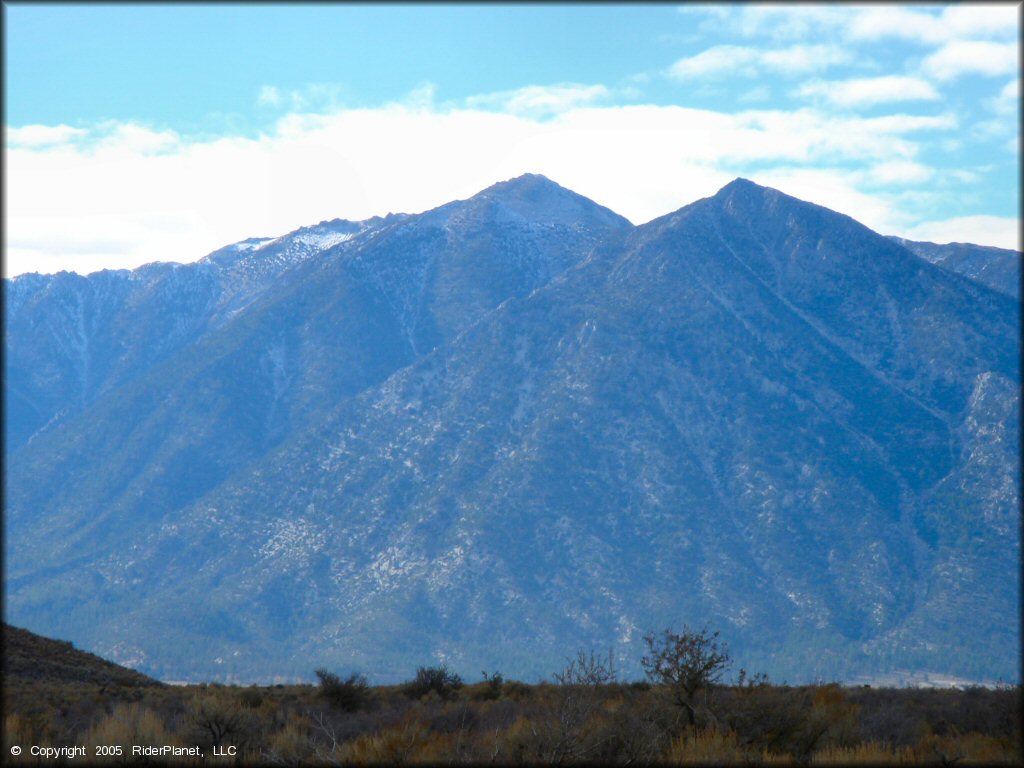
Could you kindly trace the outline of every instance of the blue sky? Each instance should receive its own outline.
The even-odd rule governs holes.
[[[1015,5],[645,5],[146,5],[128,6],[5,4],[5,156],[7,189],[5,274],[128,267],[155,260],[192,261],[225,244],[253,236],[272,236],[331,217],[359,219],[394,211],[420,212],[524,172],[538,172],[641,223],[713,193],[738,175],[849,214],[880,232],[942,242],[957,240],[1019,248],[1019,7]]]

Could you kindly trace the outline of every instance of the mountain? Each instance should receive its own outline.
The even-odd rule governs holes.
[[[167,324],[184,315],[181,326],[205,325],[208,330],[157,361],[134,366],[132,377],[99,399],[32,438],[32,445],[12,457],[9,493],[12,527],[19,509],[61,508],[46,533],[59,539],[66,550],[117,551],[119,539],[196,500],[241,467],[265,454],[286,436],[319,419],[324,408],[381,382],[421,353],[454,336],[499,302],[530,291],[583,255],[585,247],[608,230],[628,226],[624,219],[550,183],[526,177],[420,216],[414,225],[399,215],[361,228],[361,234],[331,244],[315,259],[279,259],[304,232],[286,238],[282,245],[246,250],[240,260],[235,246],[205,259],[191,270],[201,285],[209,263],[237,277],[199,312],[173,295],[148,307]],[[129,348],[156,347],[159,327]],[[35,323],[31,308],[10,325]],[[9,356],[16,371],[20,361],[17,349]],[[268,266],[258,260],[261,254],[275,262]],[[273,292],[260,292],[272,282]]]
[[[917,255],[939,266],[972,279],[1000,292],[1018,299],[1020,298],[1021,264],[1022,255],[1019,251],[964,243],[937,244],[929,242],[912,241],[895,237],[891,238]]]
[[[277,239],[255,238],[226,247],[193,264],[153,263],[134,270],[106,270],[87,276],[64,272],[51,276],[27,274],[5,282],[6,424],[5,455],[9,455],[40,433],[95,402],[99,397],[131,381],[224,322],[273,285],[278,275],[306,258],[379,223],[375,220],[359,223],[337,220],[307,227]]]
[[[177,274],[196,277],[218,265],[218,298],[197,311],[154,299],[150,312],[198,330],[162,358],[138,366],[8,454],[7,606],[14,621],[75,640],[160,677],[250,679],[309,674],[313,666],[358,667],[380,680],[397,680],[431,660],[525,677],[547,675],[580,646],[617,649],[625,671],[635,674],[644,632],[684,623],[720,628],[741,664],[793,680],[879,674],[896,669],[943,671],[975,680],[1019,675],[1019,300],[955,275],[842,215],[744,180],[640,228],[542,177],[526,175],[426,213],[335,227],[348,236],[297,258],[263,263],[264,241],[232,246]],[[9,327],[68,329],[68,319],[9,301]],[[124,327],[104,329],[133,351]]]

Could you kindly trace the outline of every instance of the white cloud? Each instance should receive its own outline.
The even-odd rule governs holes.
[[[163,153],[177,149],[181,144],[181,138],[175,131],[156,130],[133,123],[124,123],[108,122],[99,127],[107,133],[96,146],[97,151],[110,150],[120,153],[136,153],[140,154]]]
[[[471,108],[494,109],[518,115],[537,116],[559,113],[574,108],[606,100],[610,95],[609,89],[602,85],[587,85],[572,83],[564,83],[548,86],[529,86],[514,90],[472,96],[466,99],[466,105]]]
[[[402,99],[393,104],[404,106],[417,110],[433,110],[436,91],[436,86],[430,82],[426,82],[411,91]]]
[[[747,74],[752,75],[757,73],[751,65],[758,59],[758,52],[755,48],[729,45],[720,45],[705,50],[693,56],[680,59],[669,68],[668,73],[671,77],[681,80],[706,76],[713,76],[725,73]]]
[[[935,175],[934,169],[913,161],[901,160],[893,160],[874,165],[866,173],[866,179],[875,184],[888,185],[899,185],[916,184],[928,181]]]
[[[1020,79],[1016,78],[1005,84],[995,97],[983,100],[984,105],[993,112],[1001,115],[1018,116],[1020,96]]]
[[[948,112],[940,115],[907,115],[897,114],[865,119],[864,123],[881,134],[892,133],[903,133],[921,130],[931,130],[955,128],[957,124],[956,116]]]
[[[262,106],[270,106],[275,107],[280,105],[283,100],[280,92],[277,87],[269,85],[263,85],[260,90],[257,99],[257,103]]]
[[[759,63],[767,68],[786,74],[800,74],[822,70],[834,65],[847,62],[850,57],[848,52],[836,46],[821,44],[795,45],[788,48],[772,50],[767,50],[761,53]]]
[[[946,172],[946,175],[953,180],[965,183],[975,183],[980,181],[981,177],[978,172],[967,169],[955,169]]]
[[[927,45],[938,45],[956,40],[1011,39],[1019,35],[1019,5],[1007,3],[967,3],[949,6],[913,7],[883,4],[871,5],[820,5],[752,4],[736,7],[732,13],[722,13],[705,17],[702,23],[703,28],[727,29],[746,38],[765,37],[775,40],[803,40],[827,37],[866,42],[872,42],[895,38]]]
[[[943,81],[952,80],[966,74],[976,74],[994,76],[1018,73],[1020,66],[1020,58],[1018,46],[1015,42],[999,43],[988,41],[955,41],[943,45],[939,50],[925,58],[922,64],[924,72]]]
[[[763,110],[741,113],[735,117],[736,124],[754,129],[751,133],[740,136],[729,144],[742,160],[762,159],[797,160],[804,162],[871,161],[914,158],[918,151],[918,144],[907,135],[922,131],[944,130],[956,126],[954,115],[921,116],[897,114],[869,118],[828,115],[809,108],[792,112]]]
[[[869,78],[859,78],[837,81],[826,81],[818,80],[805,83],[797,90],[800,96],[820,96],[836,106],[846,107],[872,106],[877,104],[906,101],[935,100],[940,98],[939,94],[932,85],[923,79],[906,76],[891,75]]]
[[[5,146],[33,147],[41,147],[67,143],[88,133],[85,129],[77,128],[63,124],[55,126],[37,125],[30,125],[18,128],[4,128],[4,140]]]
[[[1019,123],[1005,118],[998,117],[993,119],[979,120],[969,126],[970,135],[979,142],[986,143],[996,139],[1002,139],[1008,135],[1019,132]]]
[[[896,37],[895,38],[934,44],[949,38],[949,31],[943,23],[940,17],[926,11],[912,10],[911,8],[881,4],[874,7],[862,8],[852,13],[845,33],[853,40],[873,41]]]
[[[333,111],[341,108],[344,87],[337,83],[320,83],[308,83],[303,88],[293,89],[284,94],[276,86],[263,86],[258,96],[258,104],[277,107],[286,106],[294,112],[307,111]]]
[[[764,69],[786,75],[801,74],[823,70],[833,65],[849,61],[849,53],[836,46],[821,44],[806,45],[798,44],[785,48],[763,50],[751,47],[728,45],[715,46],[693,56],[680,59],[667,70],[667,74],[674,79],[681,80],[730,74],[752,77]]]
[[[496,181],[537,171],[641,223],[712,193],[737,175],[751,175],[747,165],[792,167],[808,178],[805,164],[842,164],[886,168],[887,163],[914,161],[923,135],[956,125],[952,115],[869,118],[829,115],[809,108],[793,112],[753,110],[735,114],[670,106],[573,106],[546,118],[460,107],[439,108],[428,93],[404,103],[324,114],[288,114],[261,137],[193,141],[133,124],[107,125],[72,143],[7,150],[7,274],[36,269],[90,269],[102,265],[134,266],[153,260],[192,261],[226,244],[252,236],[279,235],[311,222],[337,217],[360,219],[395,211],[416,212],[471,195]],[[831,199],[815,197],[817,189],[841,183],[843,210],[858,218],[893,224],[896,208],[856,189],[863,180],[827,172],[816,175],[817,187],[794,190],[808,199],[828,205]],[[914,166],[889,165],[891,175]]]
[[[997,37],[1010,38],[1020,36],[1020,3],[970,3],[968,4],[947,6],[942,13],[941,22],[949,38],[968,38]]]
[[[902,230],[900,236],[913,240],[934,242],[943,244],[953,242],[981,243],[998,247],[1021,250],[1020,223],[1019,219],[986,215],[972,215],[922,223]]]
[[[751,4],[733,9],[737,12],[734,16],[722,18],[722,27],[727,27],[738,32],[745,37],[752,37],[766,35],[775,40],[783,40],[806,39],[827,30],[831,30],[842,26],[850,16],[850,9],[821,5],[810,5],[792,6],[768,4]]]

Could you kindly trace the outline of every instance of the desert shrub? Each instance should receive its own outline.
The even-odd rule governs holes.
[[[34,735],[33,729],[30,724],[17,714],[5,714],[3,722],[3,741],[2,748],[6,754],[11,746],[36,743],[36,739]]]
[[[749,762],[749,751],[740,744],[735,733],[730,730],[725,731],[711,728],[689,730],[672,741],[668,756],[670,763],[689,765],[737,765]]]
[[[185,719],[185,736],[193,743],[202,747],[204,751],[216,747],[229,745],[234,746],[241,752],[247,749],[257,749],[264,746],[261,741],[267,725],[257,712],[241,705],[236,698],[212,687],[196,696],[188,703]]]
[[[413,762],[440,762],[450,751],[450,738],[440,734],[431,734],[425,725],[411,718],[407,718],[404,724],[359,737],[341,746],[338,752],[337,760],[342,764],[369,765],[375,764],[398,765]]]
[[[345,680],[325,669],[321,668],[314,671],[320,681],[319,693],[331,706],[346,712],[355,712],[369,705],[371,696],[366,676],[353,672]]]
[[[757,686],[734,689],[720,698],[722,719],[736,734],[741,744],[751,745],[775,755],[789,755],[801,762],[805,761],[816,751],[826,746],[851,746],[860,740],[859,730],[856,720],[857,706],[849,701],[844,690],[836,684],[792,688],[781,686]]]
[[[432,667],[419,667],[414,678],[403,686],[403,691],[410,699],[421,699],[429,693],[434,691],[441,699],[448,700],[454,697],[459,689],[463,688],[463,682],[460,676],[450,671],[446,665]]]
[[[664,696],[653,690],[648,685],[645,689],[630,685],[624,690],[622,704],[615,709],[613,717],[613,728],[616,735],[616,746],[618,761],[628,764],[649,764],[661,762],[669,751],[673,736],[681,731],[684,724],[683,712]]]
[[[330,752],[321,755],[310,735],[310,729],[308,721],[296,715],[292,715],[284,725],[269,737],[266,746],[260,753],[260,763],[276,765],[301,765],[311,763],[314,756],[321,759],[326,759],[334,755]]]
[[[582,761],[606,761],[614,751],[616,741],[612,700],[617,692],[612,686],[616,678],[613,653],[609,652],[606,658],[581,649],[574,659],[567,659],[566,666],[551,676],[557,685],[539,685],[528,707],[529,717],[514,724],[516,736],[506,746],[525,761],[559,764]]]
[[[917,742],[926,727],[926,720],[923,712],[907,705],[909,701],[900,695],[902,691],[891,689],[862,689],[853,689],[849,698],[859,704],[858,724],[859,738],[866,743],[883,743],[898,748],[912,745]]]
[[[783,686],[769,686],[761,688],[746,687],[730,691],[730,696],[724,699],[722,707],[722,720],[735,733],[742,744],[754,746],[769,753],[779,754],[787,752],[803,725],[805,706],[800,690]]]
[[[511,680],[503,682],[503,693],[506,698],[516,701],[526,701],[533,697],[535,691],[533,686],[527,684],[517,680]]]
[[[858,707],[849,701],[843,688],[835,683],[812,688],[811,704],[802,733],[802,740],[798,742],[794,755],[803,760],[807,759],[815,750],[826,746],[849,747],[859,742],[857,723],[856,719]]]
[[[96,747],[104,747],[112,745],[121,745],[124,750],[130,750],[132,745],[167,745],[182,746],[181,742],[168,731],[162,719],[152,710],[135,702],[124,704],[117,704],[111,712],[98,721],[87,731],[82,740],[89,762],[126,762],[129,754],[96,756]]]
[[[913,750],[909,747],[895,747],[889,744],[874,742],[864,742],[851,746],[827,746],[814,752],[810,759],[810,765],[867,765],[872,766],[910,764],[917,762]]]
[[[245,707],[251,709],[257,709],[263,704],[263,693],[256,686],[244,689],[240,694],[239,699],[241,704]]]
[[[953,730],[942,735],[934,733],[926,733],[914,748],[918,762],[946,765],[1021,765],[1021,745],[1012,741],[976,733],[961,734]]]
[[[493,700],[498,700],[501,696],[504,679],[500,672],[495,672],[489,675],[486,671],[482,672],[484,684],[474,691],[473,698],[480,701]]]

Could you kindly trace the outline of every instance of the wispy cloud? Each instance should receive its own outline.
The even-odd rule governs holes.
[[[283,102],[282,96],[278,88],[272,85],[263,85],[260,89],[257,98],[257,103],[261,106],[268,106],[275,107],[280,106]]]
[[[758,61],[759,64],[775,71],[786,74],[802,74],[824,70],[834,65],[844,63],[850,60],[849,52],[836,46],[823,44],[813,44],[809,45],[794,45],[787,48],[762,51]]]
[[[944,44],[960,40],[1003,39],[1013,37],[1017,34],[1019,7],[1009,3],[995,4],[972,3],[963,5],[946,6],[938,15],[927,10],[883,5],[855,10],[849,26],[851,38],[874,40],[897,38],[927,44]]]
[[[923,71],[941,81],[952,80],[966,74],[975,74],[993,76],[1012,74],[1020,70],[1020,52],[1017,44],[1013,42],[1001,43],[986,41],[955,41],[944,45],[939,50],[925,58],[922,64]]]
[[[957,40],[1011,39],[1018,34],[1019,6],[1008,3],[972,3],[938,8],[886,5],[820,5],[750,4],[738,5],[726,12],[701,16],[703,28],[728,29],[745,38],[762,37],[777,41],[808,39],[825,36],[829,38],[865,42],[876,42],[894,38],[925,45],[939,45]],[[684,8],[684,12],[698,13],[696,6],[691,12]]]
[[[703,51],[695,55],[677,60],[668,70],[669,76],[681,80],[731,73],[752,76],[756,74],[753,64],[757,61],[759,53],[756,48],[731,45],[718,45]]]
[[[471,108],[494,109],[518,115],[537,116],[556,114],[574,108],[607,100],[611,94],[605,85],[586,85],[574,83],[562,83],[553,85],[541,86],[534,85],[512,90],[473,96],[466,99],[466,105]]]
[[[753,47],[729,45],[714,46],[695,55],[677,60],[666,73],[674,79],[681,80],[728,75],[756,76],[762,68],[786,75],[796,75],[820,71],[849,60],[849,53],[838,47],[821,44],[809,45],[795,45],[783,48],[761,50]]]
[[[85,129],[77,128],[63,124],[54,126],[38,125],[30,125],[17,128],[4,128],[4,142],[6,146],[25,147],[43,147],[67,143],[88,133]]]
[[[883,103],[928,100],[938,100],[941,94],[927,81],[917,77],[890,75],[872,78],[861,78],[833,81],[815,80],[803,84],[797,91],[799,95],[820,97],[837,106],[844,107],[872,106]]]
[[[852,9],[843,30],[846,36],[854,40],[869,41],[877,41],[894,38],[923,43],[937,43],[948,39],[949,33],[941,18],[925,11],[920,11],[904,6],[879,5],[874,7]]]
[[[1020,18],[1020,3],[972,3],[948,6],[943,9],[941,19],[948,38],[961,38],[965,37],[978,38],[992,37],[997,38],[1013,38],[1019,36]]]
[[[264,84],[259,88],[256,98],[256,104],[261,107],[282,108],[294,111],[332,111],[341,108],[344,87],[337,83],[319,82],[307,84],[301,88],[285,89],[272,84]]]
[[[1015,116],[1019,113],[1020,101],[1020,78],[1015,78],[1004,85],[996,96],[982,101],[991,111],[1004,116]]]
[[[903,160],[891,160],[870,167],[864,175],[865,180],[872,184],[889,185],[899,185],[918,184],[932,179],[935,175],[935,169],[913,161]]]
[[[731,7],[731,13],[716,17],[719,27],[726,26],[744,37],[765,37],[777,41],[811,38],[823,31],[840,27],[849,21],[849,10],[839,6],[811,5],[793,6],[766,4],[752,4]],[[709,25],[713,19],[707,19]]]

